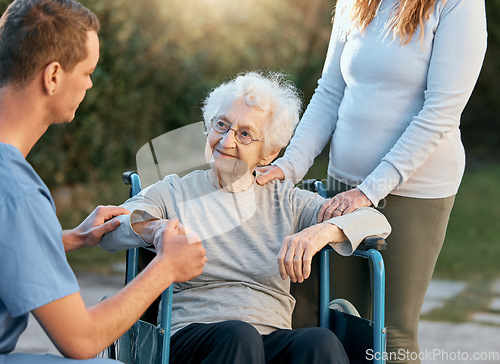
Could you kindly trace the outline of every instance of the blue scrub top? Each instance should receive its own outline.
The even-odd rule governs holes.
[[[0,354],[9,352],[14,349],[20,335],[25,330],[30,311],[58,299],[79,291],[77,280],[67,261],[62,240],[62,229],[56,215],[54,203],[47,187],[18,149],[11,145],[0,143]]]

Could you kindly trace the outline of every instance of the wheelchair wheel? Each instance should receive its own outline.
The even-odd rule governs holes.
[[[335,310],[352,315],[357,317],[361,317],[359,313],[352,303],[345,299],[339,298],[331,301],[329,305],[329,309]]]

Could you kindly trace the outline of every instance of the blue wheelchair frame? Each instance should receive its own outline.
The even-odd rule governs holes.
[[[157,350],[159,354],[158,362],[162,364],[168,364],[169,362],[171,327],[171,318],[173,294],[173,287],[171,284],[162,294],[160,304],[161,306],[159,323],[156,329],[158,337],[158,342],[159,346]],[[134,248],[127,251],[126,285],[138,275],[139,248]],[[137,195],[142,189],[140,178],[138,174],[134,172],[127,172],[122,176],[124,183],[131,185],[130,195],[131,197]]]
[[[386,340],[386,329],[384,325],[385,295],[385,271],[382,257],[378,249],[385,250],[385,242],[381,239],[375,237],[372,244],[375,249],[371,248],[369,241],[367,250],[356,249],[353,255],[370,260],[373,267],[374,292],[373,305],[373,321],[355,317],[346,313],[330,310],[329,254],[333,251],[329,246],[319,252],[319,317],[320,327],[325,327],[335,332],[345,347],[350,335],[346,327],[354,322],[355,328],[350,331],[357,335],[358,327],[368,331],[374,354],[374,363],[385,363],[384,356]],[[169,286],[161,295],[159,324],[155,327],[148,323],[140,320],[123,336],[113,345],[109,347],[106,351],[108,357],[132,363],[158,363],[169,364],[173,286]],[[139,256],[139,248],[127,250],[126,284],[133,280],[138,274]],[[135,172],[125,172],[122,177],[125,184],[131,185],[130,196],[134,196],[141,191],[141,183],[139,175]],[[303,185],[307,189],[314,191],[326,198],[326,189],[320,180],[309,180]],[[142,357],[145,353],[137,351],[147,346],[147,358]],[[136,342],[143,334],[148,337],[138,344]]]
[[[368,324],[373,327],[373,353],[384,353],[386,349],[386,336],[387,330],[385,326],[385,267],[381,253],[375,249],[371,248],[367,250],[356,249],[353,253],[354,256],[365,258],[370,260],[373,267],[373,282],[374,286],[373,309],[373,321]],[[329,305],[330,302],[329,255],[334,250],[328,247],[323,249],[319,252],[319,315],[320,327],[331,329],[331,321]],[[303,182],[303,187],[316,192],[323,197],[327,199],[327,193],[324,184],[319,180],[307,180]],[[376,358],[375,363],[384,363],[383,355],[373,355]]]

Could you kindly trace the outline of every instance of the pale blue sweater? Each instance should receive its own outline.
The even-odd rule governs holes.
[[[408,197],[427,198],[441,198],[456,194],[464,171],[465,157],[459,130],[460,117],[476,83],[485,54],[487,37],[484,0],[437,0],[434,11],[425,25],[424,37],[419,39],[420,27],[409,43],[404,45],[388,36],[385,27],[395,0],[383,0],[377,16],[362,33],[356,30],[352,31],[344,42],[338,40],[337,32],[338,18],[334,23],[332,34],[322,76],[292,140],[283,157],[275,162],[284,172],[287,179],[297,182],[301,180],[317,156],[331,139],[328,174],[349,185],[358,186],[375,205],[389,193]]]

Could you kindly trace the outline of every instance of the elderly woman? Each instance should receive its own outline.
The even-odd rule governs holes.
[[[295,300],[290,294],[290,282],[301,282],[309,276],[312,256],[328,243],[342,255],[349,255],[365,236],[387,236],[391,229],[383,215],[371,208],[362,208],[352,213],[317,224],[317,215],[325,199],[316,194],[296,188],[288,181],[277,181],[261,186],[255,183],[256,167],[269,164],[288,143],[299,120],[300,102],[296,89],[278,73],[267,77],[257,73],[246,73],[214,89],[205,100],[203,111],[207,137],[205,154],[211,168],[206,171],[195,171],[181,178],[171,174],[126,202],[123,206],[133,213],[122,217],[120,227],[104,237],[100,246],[109,251],[137,246],[146,246],[152,242],[156,232],[167,219],[179,219],[183,226],[201,237],[208,260],[202,274],[188,282],[174,285],[171,346],[171,360],[175,363],[194,363],[208,361],[259,363],[269,362],[320,363],[348,363],[342,347],[333,333],[321,328],[290,329]]]

